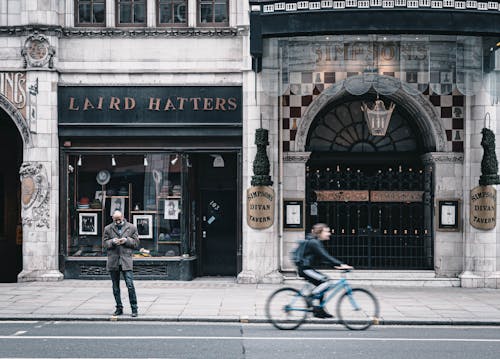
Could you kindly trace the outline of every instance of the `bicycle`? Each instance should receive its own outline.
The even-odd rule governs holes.
[[[308,314],[313,312],[312,300],[323,297],[319,305],[322,308],[328,308],[332,299],[335,295],[343,290],[343,293],[337,301],[336,312],[340,323],[351,330],[366,330],[373,324],[378,322],[379,314],[379,304],[377,298],[369,290],[361,288],[352,288],[347,281],[346,274],[352,269],[342,269],[341,279],[335,281],[331,279],[326,283],[330,284],[326,288],[317,294],[308,294],[309,288],[313,286],[308,282],[301,290],[289,287],[279,289],[270,295],[266,303],[266,315],[274,327],[283,330],[292,330],[297,328],[305,322]],[[337,270],[341,267],[335,267]]]

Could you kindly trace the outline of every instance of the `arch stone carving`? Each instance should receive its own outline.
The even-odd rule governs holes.
[[[391,95],[384,96],[397,104],[396,105],[404,108],[416,123],[421,132],[422,137],[425,149],[429,152],[444,152],[446,144],[446,133],[439,116],[431,103],[421,94],[415,96],[409,95],[414,89],[394,78],[389,76],[378,75],[385,80],[378,82],[393,88],[401,86],[398,90]],[[344,86],[344,80],[335,84],[324,91],[310,104],[299,123],[295,144],[294,152],[301,152],[305,151],[307,136],[314,120],[321,110],[330,103],[337,101],[349,95]],[[355,76],[362,80],[362,76]],[[354,77],[349,77],[351,82]],[[404,90],[407,87],[408,92]]]
[[[13,121],[18,129],[21,136],[23,140],[25,147],[32,147],[32,140],[30,131],[28,125],[26,121],[18,109],[4,97],[5,96],[0,95],[0,108],[2,108]]]

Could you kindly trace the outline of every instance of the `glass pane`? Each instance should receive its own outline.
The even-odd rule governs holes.
[[[227,5],[224,3],[219,3],[215,4],[215,22],[226,22],[228,21],[227,10]]]
[[[177,1],[174,6],[175,11],[174,14],[174,22],[177,23],[186,23],[187,19],[186,12],[187,14],[187,6],[185,1]]]
[[[213,19],[212,9],[212,5],[210,4],[202,4],[204,3],[200,4],[200,23],[209,23],[213,22],[212,17]]]
[[[164,157],[166,162],[162,169],[161,176],[161,181],[159,181],[157,195],[158,225],[158,241],[160,254],[168,256],[177,255],[170,252],[173,249],[168,246],[169,242],[180,241],[181,237],[181,228],[180,215],[182,206],[181,199],[182,190],[181,183],[181,178],[182,162],[180,156],[172,154]],[[164,247],[165,253],[161,253],[163,243]]]
[[[79,23],[90,23],[90,4],[79,4]]]
[[[134,4],[134,23],[144,23],[145,21],[145,4]]]
[[[126,220],[137,225],[141,248],[149,249],[151,256],[180,256],[180,244],[186,230],[183,225],[183,187],[182,183],[184,166],[182,157],[176,154],[160,153],[153,153],[145,155],[127,154],[111,156],[111,154],[97,155],[82,155],[79,162],[80,155],[69,156],[69,162],[75,171],[69,175],[68,200],[68,252],[70,256],[92,257],[106,255],[102,245],[104,227],[112,222],[112,213],[116,210],[122,211]],[[111,165],[114,157],[115,165]]]
[[[120,17],[119,19],[119,23],[130,23],[132,22],[131,5],[129,4],[120,4],[120,8],[119,13]]]
[[[165,5],[161,5],[159,11],[160,12],[159,17],[160,24],[171,23],[172,21],[172,9],[171,4],[163,4]]]
[[[96,23],[100,23],[104,24],[105,22],[105,8],[104,4],[94,4],[94,17],[93,22]]]

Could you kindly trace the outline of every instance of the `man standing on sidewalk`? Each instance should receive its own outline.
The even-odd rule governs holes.
[[[138,317],[137,299],[135,289],[133,282],[133,250],[139,247],[138,231],[136,227],[125,220],[121,211],[115,211],[112,216],[113,222],[105,227],[103,235],[104,246],[107,250],[107,269],[110,273],[113,286],[113,293],[116,303],[116,309],[113,315],[119,315],[123,314],[123,306],[121,301],[120,286],[120,273],[122,273],[128,290],[130,304],[132,311],[132,317]]]

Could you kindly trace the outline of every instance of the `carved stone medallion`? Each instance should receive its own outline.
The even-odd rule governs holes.
[[[22,199],[21,198],[22,208],[22,221],[23,225],[31,226],[35,225],[37,228],[50,227],[49,197],[50,191],[50,187],[44,166],[40,163],[32,162],[26,162],[21,165],[19,173],[20,175]]]
[[[35,32],[26,39],[24,46],[21,53],[25,60],[25,67],[43,67],[48,64],[49,69],[53,67],[52,59],[55,53],[55,48],[52,46],[50,44],[47,37],[35,31]]]

